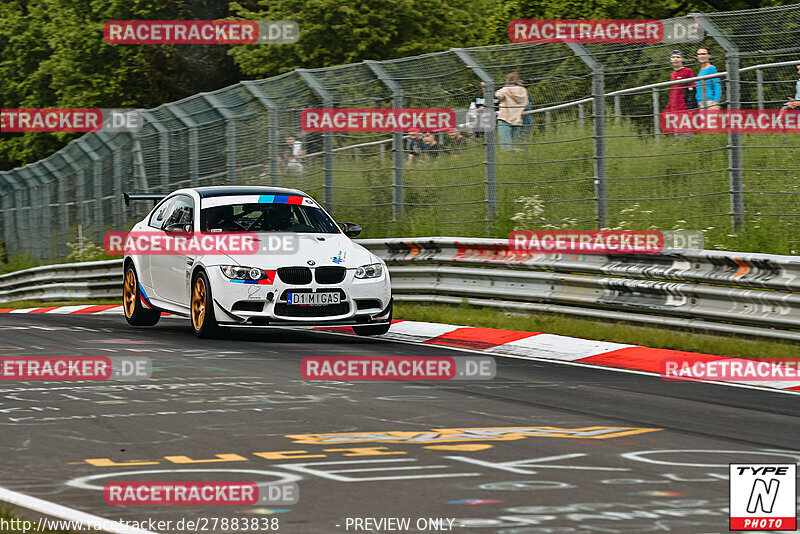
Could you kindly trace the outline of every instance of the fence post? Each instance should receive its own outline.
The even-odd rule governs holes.
[[[496,218],[497,204],[497,174],[495,132],[495,123],[484,133],[485,163],[485,193],[487,209],[487,220],[492,221]],[[459,48],[450,49],[484,83],[484,101],[488,103],[494,102],[495,87],[493,78],[474,57],[467,50]],[[491,110],[493,118],[495,110],[493,105],[486,107]]]
[[[696,17],[708,35],[712,37],[725,51],[727,78],[728,110],[737,110],[741,108],[740,95],[740,63],[738,46],[722,32],[718,26],[705,14],[689,14]],[[744,225],[743,164],[742,153],[742,140],[741,133],[729,132],[728,137],[730,182],[731,198],[732,227],[735,232],[742,229]]]
[[[21,254],[21,246],[19,232],[19,226],[14,223],[14,219],[18,212],[21,205],[16,202],[17,196],[17,192],[20,188],[19,180],[15,177],[13,171],[7,172],[0,172],[0,181],[4,182],[7,186],[2,198],[4,225],[4,235],[6,246],[6,252],[9,257],[13,253]]]
[[[208,93],[202,93],[201,95],[216,111],[222,115],[225,120],[226,126],[226,185],[235,185],[238,183],[237,174],[237,150],[236,121],[237,115],[221,102],[216,95]]]
[[[403,132],[393,132],[392,137],[393,169],[393,221],[397,222],[401,220],[403,215],[404,201],[404,178],[403,171],[404,159]],[[364,61],[376,76],[392,93],[394,109],[399,109],[403,107],[403,100],[404,96],[402,87],[394,80],[380,63],[370,60]],[[383,144],[380,145],[381,155],[381,161],[383,158]]]
[[[199,169],[198,144],[197,125],[193,119],[178,106],[170,103],[163,106],[170,112],[188,129],[188,155],[190,187],[195,187],[199,185]]]
[[[332,214],[334,211],[334,193],[333,186],[334,182],[333,175],[333,132],[326,132],[322,134],[323,138],[323,179],[324,201],[326,210]],[[329,108],[333,107],[333,97],[311,72],[305,69],[296,69],[296,71],[301,78],[309,87],[321,100],[324,107]]]
[[[166,194],[170,193],[170,183],[169,178],[170,174],[169,132],[167,128],[161,124],[159,120],[151,116],[146,109],[142,114],[143,119],[153,126],[158,133],[159,143],[159,180],[161,185],[162,193]]]
[[[614,104],[614,110],[615,124],[619,124],[621,121],[621,100],[619,95],[615,95],[613,98]]]
[[[607,226],[607,186],[606,163],[605,122],[605,89],[603,65],[597,61],[583,45],[576,43],[568,43],[567,45],[573,53],[581,59],[592,71],[593,123],[594,157],[594,185],[596,204],[596,224],[599,229]]]
[[[763,74],[762,69],[756,69],[757,93],[757,99],[758,109],[763,111],[764,107],[764,97],[763,78]]]
[[[62,150],[58,152],[60,156],[75,173],[76,199],[76,225],[85,223],[86,221],[85,208],[85,193],[86,177],[83,169],[76,164],[73,158],[66,153],[66,150]]]
[[[97,137],[110,150],[113,161],[112,204],[112,219],[114,230],[123,230],[122,211],[123,200],[122,199],[122,185],[123,179],[122,175],[121,146],[111,142],[111,136],[106,132],[97,132]],[[120,135],[130,135],[128,134],[117,134]]]
[[[578,104],[578,109],[579,125],[582,130],[585,126],[585,115],[584,104],[580,103],[582,104]]]
[[[653,113],[654,127],[654,135],[656,142],[660,141],[660,137],[661,132],[659,120],[660,109],[659,94],[657,88],[653,88],[652,91]]]
[[[41,252],[41,257],[48,262],[52,260],[52,225],[53,219],[50,213],[50,200],[51,202],[50,187],[49,183],[53,181],[54,177],[48,179],[39,162],[29,165],[31,170],[38,180],[38,185],[36,188],[39,205],[40,203],[38,227],[40,228],[36,234],[36,240]]]
[[[267,109],[268,115],[268,157],[270,184],[272,186],[278,186],[278,160],[279,152],[278,148],[279,140],[279,117],[278,112],[279,108],[278,104],[264,94],[259,86],[252,81],[244,81],[240,84],[251,94]]]
[[[57,244],[56,248],[58,256],[62,257],[67,255],[67,251],[66,242],[67,236],[66,232],[69,224],[66,193],[67,189],[66,176],[62,176],[48,158],[41,161],[56,182],[57,190],[58,216],[55,218],[58,236],[57,237]]]
[[[94,237],[96,243],[103,243],[102,189],[102,161],[99,155],[87,144],[83,138],[76,139],[76,145],[88,155],[92,161],[93,174],[94,212],[93,218],[94,220]]]

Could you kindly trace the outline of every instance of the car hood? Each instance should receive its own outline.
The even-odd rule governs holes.
[[[355,243],[343,234],[290,234],[297,238],[297,252],[288,252],[269,247],[269,237],[275,238],[285,234],[258,233],[261,249],[257,254],[232,254],[208,255],[203,258],[203,264],[210,265],[235,264],[242,266],[257,267],[267,269],[273,269],[284,266],[308,266],[310,262],[314,262],[313,267],[330,266],[340,266],[348,268],[356,268],[368,264],[382,261],[362,246]],[[266,251],[262,250],[265,245],[270,248]]]

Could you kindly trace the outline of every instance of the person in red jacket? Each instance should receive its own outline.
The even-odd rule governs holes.
[[[668,105],[666,111],[671,112],[678,112],[687,110],[686,101],[688,97],[694,98],[693,94],[686,95],[686,91],[694,91],[693,84],[691,82],[683,84],[679,84],[670,86]],[[684,66],[685,56],[680,50],[673,50],[670,56],[670,61],[673,68],[670,78],[671,82],[683,79],[690,78],[694,76],[692,69]],[[678,135],[673,133],[673,139],[677,141]],[[687,133],[685,138],[690,139],[692,134]]]

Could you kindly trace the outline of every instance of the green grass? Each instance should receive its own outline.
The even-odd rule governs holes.
[[[334,157],[334,214],[338,220],[359,222],[365,229],[363,237],[403,237],[441,235],[504,238],[517,224],[510,218],[522,208],[516,199],[537,194],[546,206],[539,225],[527,225],[526,229],[543,229],[545,224],[581,229],[595,229],[594,174],[591,121],[587,119],[583,128],[576,122],[537,128],[531,137],[523,138],[517,152],[497,150],[497,218],[488,222],[484,200],[485,160],[483,145],[477,144],[454,159],[448,155],[404,169],[405,213],[395,221],[392,208],[392,154],[387,150],[383,159],[376,155],[356,157],[339,151]],[[800,254],[800,209],[800,172],[783,169],[800,169],[800,150],[790,147],[800,145],[799,134],[742,134],[744,169],[743,178],[745,193],[745,226],[736,233],[731,229],[727,134],[696,134],[690,139],[673,140],[670,134],[656,138],[641,124],[624,119],[619,122],[607,120],[608,228],[704,231],[707,249],[786,254]],[[305,175],[281,175],[279,185],[300,188],[323,200],[321,168],[309,161]],[[261,178],[244,178],[247,183],[261,183]]]
[[[425,305],[395,302],[394,317],[398,319],[435,322],[469,326],[538,332],[605,341],[726,356],[755,358],[762,357],[800,357],[800,343],[785,341],[759,340],[741,336],[726,336],[713,334],[699,329],[685,329],[679,333],[673,329],[634,325],[629,323],[607,320],[601,321],[555,314],[539,313],[532,315],[475,307],[464,304],[459,306],[443,305]]]
[[[0,531],[4,534],[21,534],[26,532],[18,522],[11,523],[12,520],[23,521],[27,519],[11,514],[12,508],[8,507],[9,508],[0,508],[0,520],[7,522],[4,529]],[[61,530],[36,530],[38,520],[28,520],[32,524],[28,526],[27,533],[48,534],[75,534],[71,531]],[[14,528],[10,528],[12,524]]]

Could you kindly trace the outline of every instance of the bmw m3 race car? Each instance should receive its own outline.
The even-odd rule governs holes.
[[[337,225],[329,214],[308,195],[298,190],[268,187],[221,186],[180,189],[168,195],[126,194],[124,200],[149,200],[157,202],[152,211],[127,234],[124,258],[123,300],[126,321],[133,326],[152,326],[158,322],[162,312],[191,317],[194,333],[199,337],[218,337],[229,326],[352,326],[358,335],[380,335],[388,331],[393,316],[389,272],[382,260],[350,239],[361,233],[361,227],[352,223]],[[258,238],[255,247],[234,250],[230,243],[248,245],[247,236]],[[134,236],[147,235],[145,246]]]

